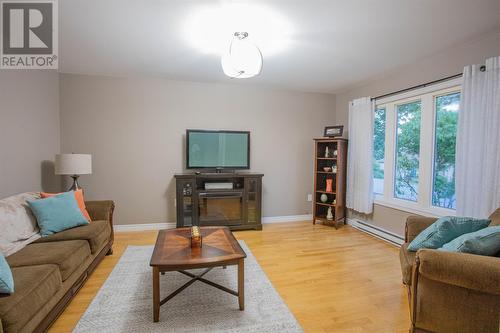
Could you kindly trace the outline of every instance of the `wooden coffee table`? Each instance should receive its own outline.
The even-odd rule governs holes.
[[[155,323],[159,321],[160,306],[164,304],[196,281],[202,282],[238,297],[240,310],[244,311],[244,259],[246,255],[228,227],[200,227],[202,236],[202,248],[191,248],[190,237],[190,228],[180,228],[160,231],[157,238],[153,254],[149,265],[153,268],[153,317]],[[202,277],[215,267],[225,267],[230,265],[238,265],[238,288],[237,292],[206,279]],[[192,278],[192,279],[160,301],[160,272],[177,271]],[[206,268],[202,273],[196,275],[186,270]]]

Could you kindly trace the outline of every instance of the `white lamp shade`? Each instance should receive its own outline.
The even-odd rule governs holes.
[[[59,154],[55,156],[55,175],[75,175],[92,174],[92,163],[90,154]]]
[[[255,45],[246,39],[233,38],[233,39],[226,53],[223,54],[221,60],[222,67],[225,75],[234,78],[249,78],[260,74],[263,61],[261,52]]]

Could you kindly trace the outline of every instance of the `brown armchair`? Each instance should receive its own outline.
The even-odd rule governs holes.
[[[411,323],[410,332],[493,332],[498,333],[500,320],[500,258],[460,253],[456,253],[425,249],[413,252],[407,250],[408,244],[423,230],[437,219],[411,216],[406,221],[405,241],[400,250],[400,254],[403,282],[408,288]],[[489,217],[492,221],[491,225],[500,225],[500,208]]]

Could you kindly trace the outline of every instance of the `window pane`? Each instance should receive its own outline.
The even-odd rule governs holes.
[[[455,149],[458,114],[460,99],[460,93],[456,92],[448,95],[440,96],[435,99],[436,118],[434,160],[433,182],[432,205],[445,208],[456,209],[455,186]]]
[[[374,193],[380,194],[384,194],[384,169],[385,147],[385,138],[386,116],[386,108],[376,108],[374,116],[374,143],[373,148],[374,152],[373,159],[373,173]]]
[[[409,103],[398,105],[396,109],[397,115],[396,149],[396,157],[394,195],[397,198],[413,201],[417,201],[418,193],[418,185],[419,177],[418,173],[419,167],[420,139],[421,113],[421,100]]]

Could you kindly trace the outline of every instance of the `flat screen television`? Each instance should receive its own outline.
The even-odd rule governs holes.
[[[246,131],[210,130],[198,130],[188,129],[186,132],[186,169],[250,169],[250,132]]]

